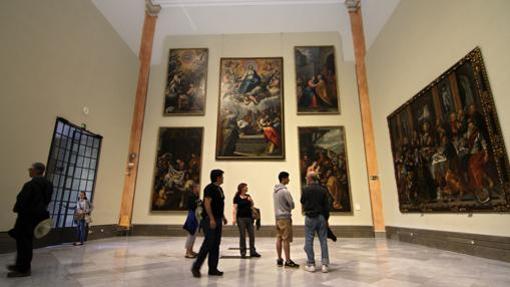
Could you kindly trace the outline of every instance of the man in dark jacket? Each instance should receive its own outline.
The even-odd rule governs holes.
[[[329,216],[330,203],[327,190],[318,183],[318,174],[312,172],[307,175],[307,184],[303,189],[300,202],[301,201],[305,215],[305,244],[304,249],[307,255],[307,265],[305,266],[305,270],[311,272],[315,272],[315,262],[313,246],[313,241],[316,231],[319,238],[321,248],[322,266],[321,270],[324,274],[328,272],[329,259],[327,241],[327,222],[326,220]]]
[[[50,201],[53,190],[53,184],[43,177],[45,169],[45,165],[41,163],[34,163],[29,169],[29,175],[32,179],[25,184],[17,196],[17,199],[13,211],[18,214],[14,228],[8,232],[16,241],[17,251],[16,264],[7,266],[9,272],[6,276],[10,278],[30,276],[31,272],[31,266],[33,243],[33,233],[37,224],[43,220],[49,218],[47,207]]]

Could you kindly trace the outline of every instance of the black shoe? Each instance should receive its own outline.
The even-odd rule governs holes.
[[[13,278],[26,277],[31,275],[31,272],[29,271],[22,272],[18,271],[12,271],[7,273],[7,278]]]
[[[12,271],[18,271],[18,269],[17,265],[13,264],[9,265],[7,265],[6,268],[7,270]]]
[[[201,276],[200,270],[198,269],[192,268],[191,271],[193,275],[193,277],[198,278],[202,277]]]
[[[257,258],[262,256],[258,253],[256,252],[252,252],[254,253],[250,253],[250,257],[257,257]]]
[[[335,235],[332,231],[332,230],[328,228],[327,233],[327,238],[331,239],[334,243],[335,242],[337,241],[337,237]]]
[[[223,276],[224,273],[222,271],[216,270],[212,270],[214,271],[209,271],[208,275],[209,274],[211,276]]]
[[[247,254],[241,254],[241,258],[243,258],[243,259],[248,257],[245,255]]]
[[[299,268],[299,265],[294,262],[291,260],[287,261],[286,261],[284,266],[288,268]]]
[[[283,267],[284,263],[283,259],[277,259],[277,266],[279,267]]]

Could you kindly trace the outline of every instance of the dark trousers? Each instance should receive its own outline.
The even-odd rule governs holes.
[[[240,235],[240,251],[241,255],[246,255],[246,231],[248,231],[249,239],[250,253],[252,254],[256,252],[255,245],[255,237],[253,225],[253,219],[251,218],[237,218],[237,224],[239,229]]]
[[[218,270],[217,269],[219,258],[219,249],[221,241],[222,231],[222,218],[216,218],[216,229],[211,229],[210,227],[209,218],[205,217],[201,223],[204,234],[204,240],[198,253],[197,258],[192,267],[194,269],[199,270],[203,264],[207,256],[208,258],[208,262],[209,272]]]
[[[22,218],[18,217],[15,224],[13,237],[15,238],[17,251],[16,262],[15,264],[18,270],[18,271],[25,272],[31,270],[31,263],[33,255],[33,233],[35,226],[35,220],[28,218]]]

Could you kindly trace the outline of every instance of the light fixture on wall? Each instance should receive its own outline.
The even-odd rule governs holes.
[[[130,152],[128,159],[127,170],[126,174],[129,175],[131,174],[131,170],[134,168],[135,164],[135,160],[137,156],[137,154],[133,152],[131,154]]]

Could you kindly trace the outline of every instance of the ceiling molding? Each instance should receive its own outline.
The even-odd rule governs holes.
[[[165,37],[179,35],[215,35],[272,33],[329,32],[338,32],[341,39],[342,59],[346,61],[354,61],[354,52],[350,24],[350,18],[343,0],[152,0],[152,4],[161,5],[163,9],[158,15],[153,47],[152,64],[160,64],[163,58],[163,45]],[[145,0],[92,0],[96,6],[134,53],[138,54],[145,12]],[[367,52],[386,22],[394,11],[400,0],[361,0],[362,13]]]
[[[154,3],[160,5],[164,8],[177,7],[197,7],[220,6],[258,6],[279,5],[277,6],[286,5],[309,5],[332,4],[338,4],[344,3],[345,0],[153,0]]]

